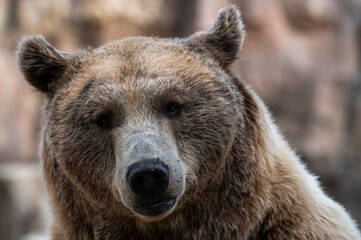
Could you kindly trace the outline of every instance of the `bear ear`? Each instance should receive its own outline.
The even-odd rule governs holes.
[[[25,37],[20,41],[17,47],[16,54],[18,67],[28,82],[37,89],[51,96],[55,91],[57,86],[59,86],[59,82],[63,75],[68,64],[68,54],[59,51],[46,41],[42,35],[30,35],[32,36]]]
[[[217,18],[215,24],[206,31],[196,33],[190,37],[188,39],[187,43],[191,45],[194,49],[197,45],[204,49],[207,54],[212,56],[222,67],[226,67],[230,65],[237,57],[237,55],[242,46],[245,35],[244,27],[243,23],[241,19],[241,15],[239,11],[235,5],[231,5],[223,8],[219,10]]]

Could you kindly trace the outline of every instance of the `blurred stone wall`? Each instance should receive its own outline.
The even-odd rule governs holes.
[[[172,37],[186,36],[195,31],[206,29],[213,24],[219,8],[234,2],[241,9],[247,32],[246,40],[239,59],[233,66],[234,72],[239,73],[254,87],[269,107],[282,131],[312,172],[319,176],[326,191],[335,199],[345,205],[348,211],[361,223],[361,50],[361,2],[357,0],[173,0],[135,0],[131,1],[121,0],[0,0],[0,209],[4,210],[0,217],[0,239],[41,239],[37,232],[43,232],[47,213],[37,158],[37,144],[39,128],[39,108],[41,101],[36,93],[21,77],[16,68],[14,53],[17,42],[22,36],[33,33],[42,33],[47,40],[60,49],[70,51],[80,47],[97,46],[106,42],[133,35]]]

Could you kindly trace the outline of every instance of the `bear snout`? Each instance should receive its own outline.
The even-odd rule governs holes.
[[[122,201],[125,206],[131,209],[140,217],[145,220],[154,221],[161,219],[170,214],[176,207],[178,201],[182,195],[185,189],[185,171],[182,165],[175,146],[170,143],[169,139],[163,135],[156,132],[138,130],[124,138],[120,138],[116,148],[120,151],[116,153],[117,165],[116,177],[118,190]]]
[[[159,195],[165,192],[168,187],[169,183],[169,173],[168,166],[162,161],[158,158],[153,159],[149,159],[137,162],[132,164],[128,169],[126,176],[126,178],[132,192],[141,198],[145,198],[150,195]]]

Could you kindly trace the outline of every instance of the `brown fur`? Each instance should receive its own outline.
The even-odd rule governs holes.
[[[44,173],[54,216],[51,230],[53,239],[360,239],[359,232],[350,218],[340,206],[324,195],[313,176],[308,173],[274,126],[263,103],[248,85],[230,74],[229,68],[242,44],[244,33],[239,12],[233,5],[221,10],[214,26],[207,31],[198,33],[186,39],[130,38],[108,44],[98,49],[65,53],[58,51],[38,35],[26,38],[20,42],[17,55],[20,68],[27,80],[45,95],[41,151]],[[124,174],[128,159],[126,143],[134,131],[151,131],[164,140],[164,147],[179,157],[180,165],[170,162],[171,168],[181,171],[185,183],[170,183],[177,193],[177,203],[172,210],[159,217],[147,218],[133,212],[132,207],[136,202],[135,198],[125,185]],[[181,112],[174,118],[165,117],[163,112],[166,104],[172,100],[182,104]],[[107,130],[96,125],[100,114],[107,114],[112,124]]]

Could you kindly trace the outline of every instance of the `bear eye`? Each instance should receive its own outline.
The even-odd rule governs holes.
[[[167,117],[173,117],[175,116],[180,112],[181,106],[179,103],[175,102],[172,102],[168,103],[168,104],[165,109],[165,112],[164,112]]]
[[[114,126],[111,120],[111,117],[107,114],[101,114],[97,117],[96,121],[97,125],[101,128],[109,130],[113,128]]]

